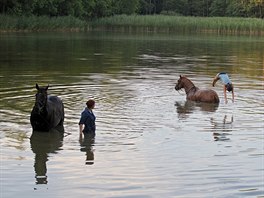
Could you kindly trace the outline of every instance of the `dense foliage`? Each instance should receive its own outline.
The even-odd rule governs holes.
[[[121,14],[139,14],[143,15],[150,14],[161,14],[191,16],[225,16],[248,17],[264,18],[264,0],[0,0],[0,14],[4,14],[20,16],[72,16],[84,19],[90,19]]]

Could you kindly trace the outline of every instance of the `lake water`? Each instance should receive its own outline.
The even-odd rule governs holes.
[[[91,33],[48,33],[0,34],[0,155],[0,194],[0,198],[70,197],[81,198],[85,196],[92,197],[218,197],[224,198],[249,197],[264,197],[264,93],[263,89],[264,59],[264,38],[241,36],[185,35],[169,34],[127,34],[103,32]],[[63,100],[65,107],[65,132],[62,138],[58,133],[43,134],[35,133],[32,137],[32,129],[29,120],[31,110],[34,104],[36,82],[41,86],[50,85],[49,94],[58,96]],[[179,75],[187,75],[199,88],[213,88],[218,94],[221,100],[218,107],[187,102],[183,91],[177,92],[174,87]],[[90,98],[97,100],[94,112],[96,116],[97,134],[94,141],[79,141],[78,122],[85,103]],[[211,87],[213,77],[220,71],[227,71],[234,85],[235,101],[231,102],[231,93],[227,94],[229,102],[224,103],[222,83],[217,82],[216,87]]]

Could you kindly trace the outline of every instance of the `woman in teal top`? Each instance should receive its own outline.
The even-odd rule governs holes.
[[[227,100],[226,91],[231,92],[232,92],[232,100],[234,103],[234,90],[233,85],[227,74],[228,73],[222,72],[221,72],[217,74],[214,79],[212,85],[214,86],[216,82],[220,79],[221,81],[224,85],[224,94],[225,100],[227,103]]]

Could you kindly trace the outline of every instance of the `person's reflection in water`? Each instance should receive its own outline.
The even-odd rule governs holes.
[[[47,167],[46,162],[48,161],[49,153],[55,153],[62,147],[63,143],[63,139],[64,133],[55,129],[51,129],[53,130],[49,132],[43,132],[33,131],[33,132],[30,138],[30,142],[32,151],[35,153],[35,159],[34,168],[35,172],[36,184],[47,184],[48,182],[47,177],[48,179],[47,172]]]
[[[216,122],[212,117],[211,119],[211,123],[213,127],[213,136],[215,141],[227,141],[231,139],[226,136],[230,135],[230,133],[232,130],[232,124],[234,120],[232,115],[229,122],[227,119],[227,115],[225,115],[222,122]]]
[[[94,151],[93,147],[95,142],[95,140],[94,136],[89,134],[85,134],[84,137],[80,136],[79,140],[81,148],[80,150],[83,152],[86,152],[86,157],[85,164],[88,165],[93,165],[94,163]]]

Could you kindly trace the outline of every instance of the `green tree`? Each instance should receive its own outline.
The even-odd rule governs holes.
[[[31,13],[38,16],[46,15],[49,16],[55,16],[59,15],[58,10],[59,4],[59,0],[35,0],[32,5],[32,11]]]
[[[254,17],[263,18],[264,16],[264,0],[229,0],[229,3],[227,9],[227,15],[230,16],[235,16],[250,17]]]
[[[226,16],[226,11],[228,6],[228,2],[225,0],[213,0],[213,1],[210,7],[210,16]]]
[[[187,0],[187,15],[194,16],[206,16],[206,13],[208,13],[208,11],[205,11],[204,7],[205,8],[209,9],[208,8],[208,6],[206,0]]]
[[[9,14],[14,15],[19,15],[17,16],[24,15],[28,15],[32,14],[32,5],[34,2],[34,0],[29,0],[29,3],[26,2],[28,1],[22,0],[1,0],[0,3],[0,9],[1,13]]]
[[[93,3],[93,7],[91,7],[92,10],[91,11],[92,15],[90,16],[93,18],[98,18],[108,16],[112,14],[112,1],[110,0],[94,0]]]
[[[82,18],[85,14],[83,3],[83,1],[81,0],[54,0],[52,1],[57,1],[58,9],[58,15],[63,16],[73,16],[77,17]]]
[[[112,0],[112,5],[111,3],[112,11],[111,15],[120,14],[126,14],[128,15],[137,13],[139,6],[139,0]]]
[[[230,16],[255,17],[264,18],[264,0],[0,0],[0,13],[20,16],[24,15],[26,16],[35,15],[40,16],[44,15],[51,16],[72,16],[84,19],[90,19],[104,17],[117,14],[132,14],[136,13],[141,14],[160,14],[162,10],[164,13],[169,12],[182,15],[195,16]]]
[[[260,18],[264,18],[264,0],[254,0],[254,2],[256,10],[256,14],[255,15]]]
[[[88,19],[92,18],[93,14],[93,12],[95,5],[95,0],[83,0],[83,8],[84,12],[82,17]]]
[[[139,3],[140,7],[139,12],[139,14],[145,14],[143,15],[148,14],[153,14],[154,3],[153,5],[152,0],[140,0]]]
[[[245,9],[245,11],[247,14],[247,16],[254,17],[259,17],[263,18],[264,1],[262,0],[240,0],[240,2]]]
[[[167,12],[171,12],[177,14],[183,15],[187,15],[188,10],[187,1],[188,0],[164,0],[163,3],[163,11]]]

